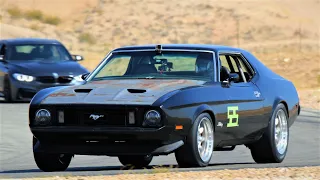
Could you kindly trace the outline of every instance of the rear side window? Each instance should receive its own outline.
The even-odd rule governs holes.
[[[238,74],[240,78],[240,82],[245,82],[240,70],[241,69],[246,80],[248,82],[251,80],[254,74],[254,72],[249,68],[248,64],[244,58],[239,54],[220,54],[219,56],[221,64],[221,66],[223,66],[227,68],[230,72],[231,73],[236,73]]]

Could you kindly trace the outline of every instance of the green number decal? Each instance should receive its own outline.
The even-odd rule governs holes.
[[[238,120],[239,116],[236,111],[238,110],[238,106],[231,106],[229,107],[228,108],[228,114],[229,124],[228,122],[227,127],[235,127],[239,126]],[[235,122],[233,121],[235,118]]]

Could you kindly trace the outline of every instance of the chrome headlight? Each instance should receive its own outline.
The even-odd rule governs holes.
[[[16,80],[24,82],[32,82],[35,78],[32,76],[22,74],[16,73],[14,73],[13,76]]]
[[[34,125],[49,125],[51,122],[51,115],[49,111],[45,109],[41,109],[37,111],[35,117],[34,121]]]
[[[161,116],[159,112],[155,110],[151,110],[147,112],[146,113],[144,119],[144,121],[142,125],[144,126],[153,127],[157,127],[161,126]]]

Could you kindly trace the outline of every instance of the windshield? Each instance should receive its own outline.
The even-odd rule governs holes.
[[[156,54],[156,51],[145,52],[141,52],[122,52],[114,53],[109,57],[104,65],[95,72],[93,74],[92,80],[98,80],[120,78],[147,78],[156,79],[160,78],[169,79],[195,79],[208,81],[213,80],[214,73],[213,58],[213,54],[205,52],[184,52],[164,51],[160,54]]]
[[[30,45],[12,45],[8,47],[7,56],[6,55],[6,60],[35,60],[54,61],[60,61],[71,60],[71,56],[70,55],[67,51],[62,45],[48,44],[32,44]]]

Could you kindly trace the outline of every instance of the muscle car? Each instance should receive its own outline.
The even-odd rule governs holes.
[[[287,153],[290,127],[300,113],[299,100],[296,89],[293,83],[276,74],[260,62],[256,57],[246,50],[226,46],[212,45],[161,44],[157,45],[125,46],[112,50],[102,61],[92,73],[83,77],[85,81],[83,85],[46,88],[35,95],[30,104],[29,115],[29,125],[33,135],[33,149],[35,162],[42,171],[62,171],[67,169],[74,155],[104,155],[117,157],[123,165],[130,165],[136,167],[143,167],[148,166],[154,156],[167,155],[174,152],[179,167],[202,167],[207,166],[212,158],[213,151],[231,151],[238,145],[246,145],[251,152],[253,158],[256,163],[279,163],[283,161]]]
[[[56,40],[50,39],[28,38],[16,38],[14,39],[6,39],[0,40],[0,97],[3,97],[6,102],[19,101],[30,101],[35,94],[42,89],[55,86],[80,85],[83,81],[81,78],[82,75],[90,72],[77,62],[84,59],[79,55],[71,55],[62,43]]]

